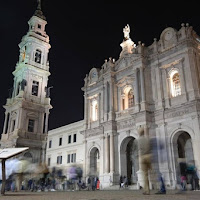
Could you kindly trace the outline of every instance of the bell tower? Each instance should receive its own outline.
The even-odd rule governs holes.
[[[1,136],[1,148],[10,147],[29,147],[29,152],[25,154],[34,162],[43,162],[45,158],[45,152],[48,127],[48,121],[49,111],[52,107],[50,103],[50,87],[48,87],[49,67],[48,55],[50,47],[49,40],[49,36],[46,34],[45,29],[47,22],[41,8],[41,1],[38,0],[38,5],[34,14],[28,22],[29,26],[29,29],[26,35],[22,39],[19,45],[19,59],[13,72],[14,80],[13,87],[9,94],[6,103],[3,107],[5,108],[5,118],[3,132]]]

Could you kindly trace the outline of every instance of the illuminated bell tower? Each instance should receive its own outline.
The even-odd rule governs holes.
[[[49,74],[50,76],[49,67],[48,54],[50,49],[49,38],[45,31],[45,26],[47,23],[46,19],[41,9],[41,2],[38,0],[38,6],[34,14],[28,22],[29,26],[29,29],[27,33],[22,39],[20,45],[19,43],[20,53],[19,60],[13,73],[14,77],[14,83],[6,103],[4,106],[5,110],[5,118],[3,132],[1,138],[1,148],[10,147],[29,147],[29,152],[27,152],[25,156],[29,157],[33,162],[43,162],[45,158],[45,152],[48,127],[48,121],[49,111],[52,107],[50,104],[49,89],[47,85]]]

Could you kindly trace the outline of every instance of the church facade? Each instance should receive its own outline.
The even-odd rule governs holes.
[[[14,80],[13,87],[10,91],[9,96],[4,106],[5,110],[5,118],[3,132],[1,135],[1,148],[14,147],[29,147],[29,150],[24,153],[24,157],[25,157],[34,163],[40,163],[44,162],[46,155],[46,146],[48,127],[48,123],[49,111],[52,107],[50,103],[49,90],[51,89],[47,86],[48,82],[48,78],[50,74],[49,69],[48,53],[50,48],[49,37],[44,30],[47,23],[46,19],[41,9],[41,4],[40,0],[38,6],[33,16],[28,20],[29,28],[27,34],[22,39],[19,45],[20,52],[19,59],[13,72]]]
[[[83,168],[83,178],[94,175],[99,177],[102,188],[118,185],[120,176],[127,176],[130,184],[137,186],[143,186],[142,173],[137,145],[138,133],[138,128],[144,127],[146,137],[156,139],[154,145],[159,147],[156,152],[156,161],[152,166],[151,175],[159,171],[163,174],[167,188],[175,188],[182,172],[181,163],[194,163],[200,173],[200,161],[199,157],[200,141],[200,38],[189,24],[182,24],[179,30],[169,27],[163,30],[159,39],[154,41],[149,47],[140,42],[136,46],[130,37],[130,28],[128,24],[123,30],[124,36],[121,44],[122,50],[118,60],[110,58],[99,68],[92,68],[85,78],[85,83],[82,89],[84,93],[84,119],[74,123],[52,130],[48,132],[48,116],[51,108],[48,83],[49,69],[48,55],[50,47],[49,38],[45,31],[46,20],[41,10],[40,0],[38,8],[29,21],[29,29],[19,45],[20,51],[19,60],[13,73],[14,77],[13,87],[5,105],[5,119],[3,131],[1,138],[1,148],[12,147],[29,147],[29,151],[23,155],[33,162],[46,162],[50,170],[54,167],[62,168],[65,173],[73,165],[77,165]],[[155,181],[151,178],[151,184]]]
[[[82,89],[84,92],[84,120],[70,124],[48,132],[48,139],[46,153],[46,161],[49,167],[59,167],[67,171],[74,164],[81,166],[83,169],[83,177],[85,178],[90,175],[95,175],[99,177],[102,189],[114,185],[118,185],[120,175],[127,176],[130,184],[139,186],[143,186],[142,172],[140,165],[137,146],[138,128],[144,127],[145,132],[145,136],[151,139],[156,139],[156,145],[159,147],[156,154],[157,162],[153,163],[151,174],[160,171],[163,175],[168,188],[175,188],[179,181],[182,170],[180,166],[180,162],[193,163],[200,170],[199,148],[200,144],[200,122],[199,118],[200,106],[200,38],[189,24],[182,24],[179,30],[169,27],[163,30],[158,41],[156,38],[151,45],[146,47],[143,43],[139,42],[136,46],[130,37],[130,28],[128,24],[123,30],[124,34],[124,38],[121,44],[122,50],[118,60],[110,58],[99,68],[92,68],[85,78],[85,83]],[[153,185],[153,178],[151,182]]]

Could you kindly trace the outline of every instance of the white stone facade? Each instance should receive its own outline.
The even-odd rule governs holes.
[[[39,6],[35,13],[28,22],[29,26],[29,29],[27,33],[22,39],[19,45],[20,51],[19,60],[13,73],[14,79],[13,87],[10,93],[6,103],[4,106],[5,110],[5,119],[3,132],[1,136],[1,148],[10,147],[29,147],[29,151],[24,154],[24,156],[29,158],[33,162],[39,163],[45,160],[47,134],[48,130],[48,121],[49,111],[52,107],[50,103],[48,83],[48,76],[50,75],[49,68],[48,54],[50,47],[49,38],[45,31],[45,26],[47,23]]]
[[[78,132],[78,144],[73,148],[69,145],[47,149],[47,161],[49,156],[53,159],[50,167],[54,166],[56,156],[60,153],[66,157],[68,151],[76,151],[76,155],[78,159],[83,158],[82,164],[85,177],[90,174],[94,174],[99,176],[102,187],[107,187],[113,184],[118,184],[120,175],[124,175],[128,176],[130,183],[143,185],[140,167],[136,140],[138,137],[137,128],[144,125],[146,137],[157,138],[156,144],[163,147],[158,152],[157,159],[158,163],[154,163],[151,174],[158,170],[163,173],[167,187],[170,188],[175,188],[181,173],[179,161],[193,162],[200,171],[200,164],[199,153],[200,147],[200,127],[199,117],[200,105],[199,101],[200,95],[200,38],[195,32],[191,26],[182,24],[178,31],[173,28],[169,27],[162,32],[158,41],[155,38],[153,44],[147,47],[140,42],[136,46],[129,36],[130,28],[127,24],[124,30],[124,39],[121,45],[122,51],[117,61],[111,58],[104,63],[101,69],[93,68],[85,79],[85,84],[83,88],[85,101],[84,112],[84,120],[80,122],[49,131],[48,139],[58,144],[58,137],[61,135],[65,137],[73,132]],[[63,159],[63,166],[66,167],[66,163]]]

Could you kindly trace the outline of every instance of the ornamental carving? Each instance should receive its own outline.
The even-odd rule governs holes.
[[[190,110],[188,109],[184,109],[186,110],[178,111],[167,114],[167,118],[171,118],[183,116],[184,115],[190,113]]]
[[[135,125],[135,121],[132,119],[130,120],[119,122],[117,124],[117,128],[118,130],[128,128],[134,127]]]
[[[85,133],[85,137],[88,137],[86,138],[100,135],[103,135],[103,128],[101,125],[100,127],[86,130]]]
[[[36,75],[37,74],[32,74],[32,77],[36,79],[37,80],[42,80],[42,76]]]
[[[170,67],[172,67],[178,64],[182,61],[183,61],[184,58],[183,58],[176,60],[168,64],[164,65],[163,65],[159,68],[163,69],[166,69]]]

